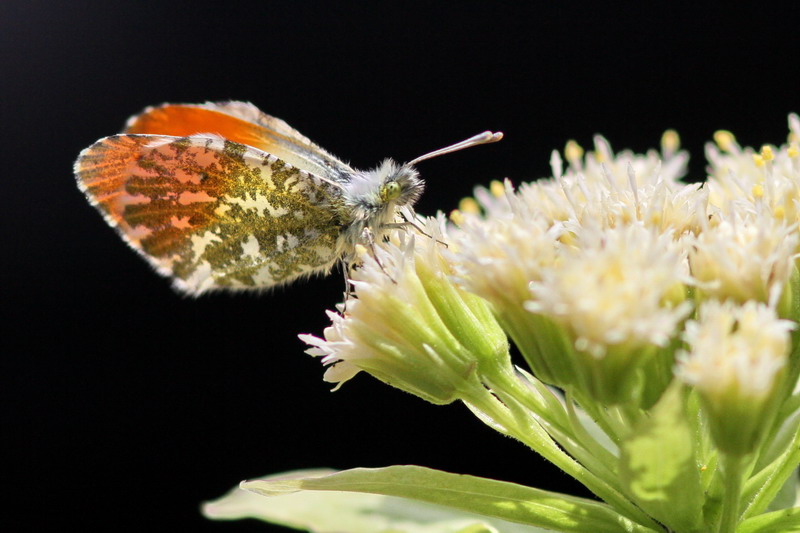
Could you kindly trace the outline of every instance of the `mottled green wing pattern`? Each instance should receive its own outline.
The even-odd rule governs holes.
[[[257,289],[282,284],[311,273],[328,271],[341,255],[339,213],[341,209],[341,195],[337,185],[294,167],[263,151],[215,136],[176,137],[156,135],[115,135],[100,140],[82,152],[75,164],[75,171],[80,187],[113,227],[163,274],[174,277],[176,288],[195,295],[213,289]]]

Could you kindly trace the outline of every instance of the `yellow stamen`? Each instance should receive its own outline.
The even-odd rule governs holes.
[[[650,225],[654,227],[659,227],[662,225],[663,221],[663,217],[661,213],[659,212],[655,212],[651,214],[650,219]]]
[[[758,167],[762,167],[765,165],[765,161],[763,157],[759,154],[753,154],[753,160],[756,166]]]
[[[798,144],[797,142],[793,142],[789,147],[787,151],[787,155],[791,158],[799,157],[797,156],[800,155],[800,148],[798,148]]]
[[[460,227],[464,224],[465,218],[463,212],[458,209],[453,209],[449,215],[450,220],[455,224]]]
[[[566,245],[570,246],[575,244],[577,240],[574,234],[570,232],[564,232],[558,237],[558,241]]]
[[[764,189],[762,185],[760,184],[756,184],[752,186],[751,192],[754,198],[759,199],[757,198],[762,198],[764,194]]]
[[[662,151],[666,153],[673,153],[680,148],[680,139],[679,135],[676,130],[671,129],[667,129],[663,134],[661,140]]]
[[[726,151],[730,151],[730,150],[736,142],[735,137],[732,133],[726,130],[717,130],[713,136],[714,140],[721,150]]]
[[[564,152],[566,158],[568,162],[573,163],[576,161],[581,159],[584,153],[583,149],[577,142],[573,140],[569,140],[566,144]]]
[[[498,198],[505,196],[505,188],[502,182],[497,180],[493,180],[490,184],[490,191],[492,195]]]
[[[767,145],[763,145],[765,146],[762,146],[760,154],[765,161],[770,161],[774,159],[774,153],[771,146]]]
[[[458,210],[463,214],[467,214],[476,215],[480,214],[480,207],[477,201],[470,197],[466,197],[461,199],[459,203]]]

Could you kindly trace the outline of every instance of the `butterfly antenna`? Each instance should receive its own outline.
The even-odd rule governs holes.
[[[446,154],[483,144],[493,143],[499,141],[503,138],[503,133],[486,131],[465,140],[420,156],[409,162],[405,165],[414,165],[419,162]]]

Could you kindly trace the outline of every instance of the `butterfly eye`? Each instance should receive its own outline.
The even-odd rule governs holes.
[[[390,201],[395,199],[399,197],[401,193],[401,186],[395,181],[390,181],[382,186],[380,192],[381,199],[384,201]]]

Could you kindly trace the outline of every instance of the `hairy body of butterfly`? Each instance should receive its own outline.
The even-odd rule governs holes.
[[[258,289],[283,284],[314,273],[326,273],[339,261],[352,262],[357,244],[373,245],[398,221],[400,209],[413,206],[425,187],[412,164],[423,159],[475,144],[499,140],[501,134],[485,134],[399,166],[389,158],[370,172],[353,169],[315,144],[281,120],[262,113],[249,103],[232,102],[194,105],[161,105],[130,118],[124,134],[103,138],[81,152],[74,167],[79,187],[123,238],[165,276],[173,277],[175,288],[192,295],[215,289]]]

